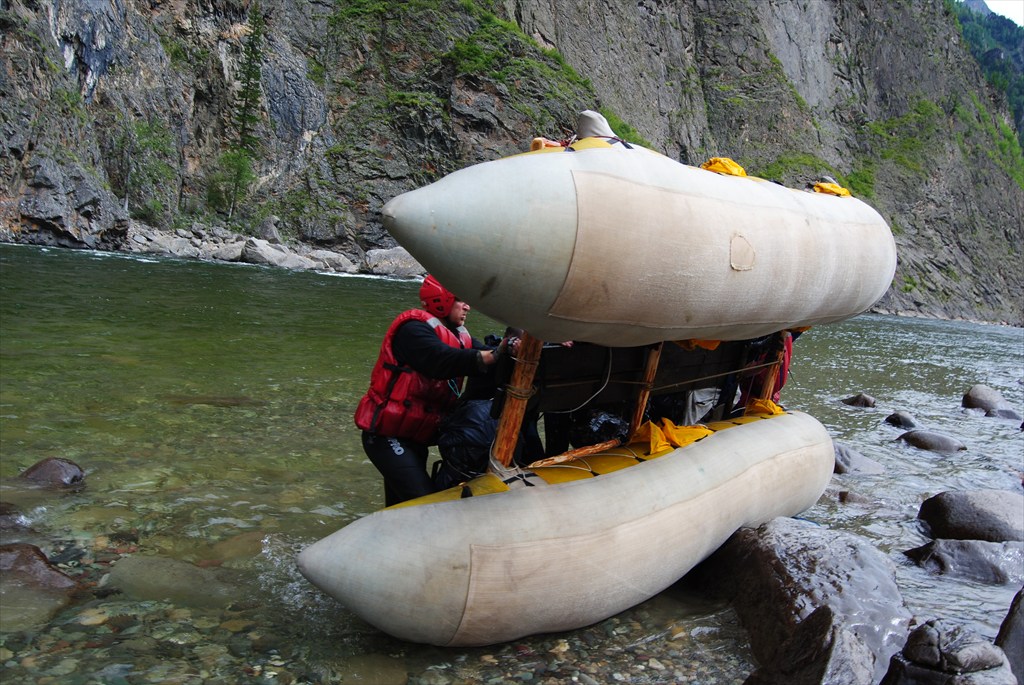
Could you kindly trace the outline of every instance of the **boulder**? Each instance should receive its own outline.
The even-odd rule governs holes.
[[[310,269],[316,267],[313,261],[292,252],[286,246],[273,244],[265,240],[250,237],[244,244],[240,260],[249,263],[292,269]]]
[[[39,484],[50,486],[71,487],[76,487],[84,484],[85,472],[79,465],[67,459],[51,457],[39,461],[20,474],[20,478]]]
[[[756,529],[743,528],[691,574],[694,581],[729,598],[750,636],[752,650],[760,665],[751,683],[800,683],[841,682],[845,685],[873,685],[884,674],[890,657],[901,648],[911,616],[897,587],[893,562],[866,539],[849,533],[834,531],[800,520],[779,517]],[[828,673],[829,680],[814,679]]]
[[[305,256],[314,261],[322,264],[324,268],[341,273],[354,273],[358,270],[356,266],[352,261],[342,254],[326,250],[313,250]]]
[[[241,261],[245,245],[245,241],[236,241],[232,242],[223,243],[208,253],[211,259],[221,261],[236,262]]]
[[[975,490],[971,491],[950,491],[941,493],[923,501],[917,517],[928,524],[933,538],[942,538],[966,540],[983,540],[993,542],[1024,541],[1024,495],[1014,492],[998,490]]]
[[[885,423],[904,429],[912,429],[917,427],[917,421],[912,415],[904,411],[897,411],[885,418]]]
[[[14,504],[4,501],[0,501],[0,532],[17,531],[25,530],[28,528],[27,521],[23,515]]]
[[[965,444],[954,438],[936,432],[921,430],[912,430],[901,435],[895,439],[924,450],[951,453],[968,449]]]
[[[1024,583],[1024,542],[991,542],[979,540],[959,540],[939,539],[905,552],[906,556],[923,568],[934,573],[959,577],[990,584]]]
[[[271,215],[265,218],[261,223],[258,229],[259,237],[273,244],[281,244],[283,243],[277,227],[280,221],[279,216]]]
[[[408,278],[425,275],[425,270],[402,246],[388,249],[377,249],[369,250],[365,256],[362,270],[368,273],[403,278]]]
[[[32,630],[49,622],[55,614],[69,603],[78,586],[76,581],[51,565],[46,556],[37,546],[24,543],[0,545],[0,596],[3,606],[0,616],[0,632]]]
[[[1015,595],[1008,612],[1001,625],[995,641],[996,645],[1002,649],[1008,660],[1012,671],[1020,683],[1024,683],[1024,588]]]
[[[986,416],[1012,419],[1018,421],[1022,419],[1021,414],[1014,409],[1005,399],[1000,392],[988,386],[977,384],[969,389],[962,399],[962,407],[973,409],[982,409]]]
[[[132,599],[145,600],[168,601],[180,606],[195,607],[224,607],[244,597],[241,588],[215,569],[201,568],[187,562],[160,556],[132,556],[123,558],[112,567],[108,585],[119,589]]]
[[[948,627],[937,620],[931,620],[913,629],[900,653],[892,656],[888,670],[879,685],[1015,685],[1016,679],[1010,669],[1008,661],[1001,649],[968,630],[959,626]]]
[[[841,474],[849,473],[870,474],[879,474],[884,472],[884,467],[878,462],[864,456],[855,450],[838,442],[834,442],[835,460],[834,473]]]
[[[864,393],[857,393],[859,394],[840,400],[845,404],[850,406],[872,408],[876,406],[876,400],[871,396]]]
[[[866,643],[842,625],[842,621],[829,606],[820,606],[795,627],[794,631],[780,646],[771,668],[758,668],[744,681],[744,685],[819,685],[823,683],[874,683],[872,663],[876,660]]]

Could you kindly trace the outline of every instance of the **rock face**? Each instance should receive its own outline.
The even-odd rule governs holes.
[[[0,146],[0,240],[123,250],[132,219],[166,230],[193,221],[244,227],[252,234],[272,216],[270,238],[340,252],[358,264],[366,251],[395,246],[380,224],[379,208],[393,196],[467,165],[522,151],[534,136],[562,137],[582,109],[604,108],[616,128],[683,162],[698,164],[711,156],[729,155],[753,173],[797,187],[824,175],[833,176],[878,208],[893,227],[901,256],[897,276],[878,308],[902,313],[1023,323],[1024,282],[1019,219],[1024,213],[1017,147],[1004,103],[990,92],[942,2],[692,0],[682,3],[543,1],[380,3],[359,7],[282,0],[272,3],[106,3],[99,0],[10,0],[0,12]],[[251,7],[262,6],[266,30],[256,52],[258,77],[251,173],[238,203],[225,204],[224,191],[240,136],[236,125]]]
[[[761,685],[786,683],[792,685],[832,682],[848,685],[874,685],[885,673],[890,657],[901,648],[911,616],[896,585],[892,562],[868,541],[850,534],[831,531],[804,521],[779,517],[756,530],[742,529],[695,571],[695,580],[729,597],[751,638],[751,646],[760,666],[748,683]]]

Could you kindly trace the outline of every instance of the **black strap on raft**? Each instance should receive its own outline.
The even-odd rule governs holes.
[[[504,484],[508,485],[516,481],[520,481],[526,486],[530,487],[534,487],[536,485],[534,483],[530,482],[525,474],[518,474],[502,481]]]
[[[466,498],[473,497],[473,493],[471,489],[467,484],[463,484],[461,489],[461,493],[460,498]]]

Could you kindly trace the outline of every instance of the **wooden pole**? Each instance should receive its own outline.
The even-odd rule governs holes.
[[[543,341],[532,336],[525,332],[520,339],[520,343],[511,379],[505,390],[505,399],[491,456],[504,466],[511,465],[527,403],[533,392],[533,381],[540,357]]]
[[[625,442],[629,444],[640,427],[656,374],[664,342],[659,342],[658,344],[650,348],[647,354],[646,364],[641,388],[637,398],[630,424],[629,434]]]
[[[574,449],[561,454],[533,462],[528,465],[531,468],[555,465],[618,447],[622,445],[622,441],[617,438],[607,441]]]
[[[786,331],[780,331],[777,335],[779,348],[774,359],[765,373],[764,382],[758,399],[767,400],[771,399],[778,381],[785,354],[785,339]]]

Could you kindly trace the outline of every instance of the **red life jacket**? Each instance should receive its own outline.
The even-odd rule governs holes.
[[[370,387],[359,403],[354,418],[358,428],[384,436],[406,438],[425,444],[433,444],[441,421],[458,397],[447,379],[432,379],[406,365],[399,364],[392,349],[393,338],[399,327],[407,321],[416,320],[428,323],[443,342],[451,347],[464,349],[472,346],[472,337],[463,326],[455,334],[439,319],[422,309],[407,311],[399,315],[390,326],[382,343],[378,359],[371,374]],[[463,378],[455,378],[455,388],[461,387]]]

